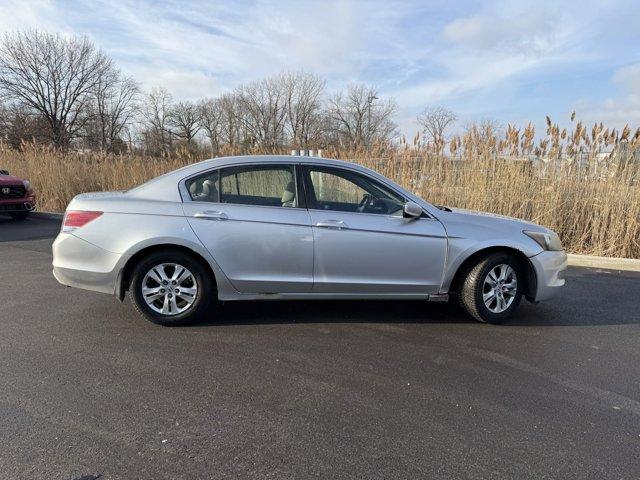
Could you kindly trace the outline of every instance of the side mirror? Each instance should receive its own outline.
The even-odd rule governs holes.
[[[423,213],[423,209],[416,202],[409,201],[404,204],[403,211],[403,217],[408,218],[419,218]]]

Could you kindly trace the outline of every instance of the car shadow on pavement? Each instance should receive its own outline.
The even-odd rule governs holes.
[[[279,324],[348,323],[425,324],[461,324],[480,325],[480,323],[469,317],[454,304],[413,301],[340,301],[320,300],[318,301],[273,301],[227,302],[212,308],[208,319],[188,326],[212,326]],[[578,300],[556,299],[535,305],[524,300],[513,318],[498,327],[576,327],[636,324],[640,324],[640,317],[637,306],[631,309],[622,305],[608,312]]]
[[[0,215],[0,242],[25,241],[44,239],[49,238],[53,239],[60,230],[61,220],[52,219],[40,217],[36,214],[33,214],[26,219],[22,220],[15,220],[8,216]]]
[[[433,303],[421,301],[317,300],[313,301],[273,301],[227,302],[213,308],[208,321],[196,324],[202,326],[257,324],[321,323],[453,324],[478,324],[453,303]],[[571,267],[568,273],[567,284],[558,297],[536,304],[523,300],[513,318],[502,324],[506,327],[572,327],[640,324],[640,310],[638,302],[640,291],[640,274],[633,272],[614,272],[585,268]]]
[[[346,301],[318,300],[314,301],[277,301],[227,302],[212,309],[210,320],[197,325],[268,324],[297,323],[361,323],[478,324],[453,303],[433,303],[421,301]],[[640,324],[640,310],[638,300],[640,292],[640,273],[632,272],[606,271],[592,268],[570,267],[566,274],[567,283],[557,297],[534,305],[523,299],[514,317],[502,325],[506,327],[549,327],[627,325]]]
[[[336,301],[328,300],[306,301],[271,301],[227,302],[217,305],[211,309],[209,320],[193,324],[194,326],[241,325],[268,324],[320,323],[386,323],[390,324],[449,323],[475,323],[469,318],[462,311],[453,305],[442,303],[432,303],[417,301],[340,300]]]

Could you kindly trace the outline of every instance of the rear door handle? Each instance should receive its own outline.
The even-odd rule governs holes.
[[[345,222],[338,220],[327,220],[325,221],[316,223],[315,227],[324,228],[341,230],[344,229],[348,229],[348,227]]]
[[[225,213],[220,211],[206,210],[206,211],[195,213],[194,217],[203,219],[212,220],[226,220],[230,217]]]

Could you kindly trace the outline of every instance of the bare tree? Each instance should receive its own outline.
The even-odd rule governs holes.
[[[220,148],[220,141],[222,125],[221,126],[224,112],[221,99],[214,99],[208,98],[201,101],[198,106],[199,110],[200,124],[210,142],[211,152],[214,155]]]
[[[36,142],[37,143],[45,143],[50,141],[50,131],[49,126],[42,116],[32,111],[34,110],[19,104],[8,105],[0,106],[0,138],[7,142],[8,145],[15,149],[21,149],[24,143]]]
[[[102,150],[113,152],[124,146],[124,141],[121,137],[123,130],[132,120],[137,110],[137,102],[140,90],[138,83],[130,77],[124,77],[119,71],[114,70],[100,79],[96,85],[94,92],[93,106],[94,114],[92,118],[98,138],[97,142]]]
[[[281,76],[282,85],[285,91],[287,106],[287,120],[291,135],[291,147],[308,147],[310,142],[318,142],[323,127],[321,104],[326,82],[317,75],[300,72],[295,74],[285,74]]]
[[[417,121],[428,141],[432,144],[434,149],[437,154],[441,154],[446,144],[445,131],[457,120],[457,116],[451,111],[441,106],[430,108],[426,108],[422,113],[417,116]]]
[[[9,129],[10,125],[8,107],[0,99],[0,140],[6,141],[8,137],[7,133]]]
[[[86,120],[86,107],[97,84],[112,68],[111,61],[85,37],[74,37],[70,39],[57,35],[31,30],[5,35],[0,39],[0,93],[9,100],[29,107],[40,114],[47,122],[50,128],[51,140],[56,146],[67,148],[80,130]]]
[[[147,151],[153,154],[160,154],[165,155],[171,152],[172,142],[170,127],[170,117],[172,105],[172,97],[166,89],[160,88],[154,88],[147,96],[142,107],[141,112],[143,127],[142,135]]]
[[[254,145],[267,148],[274,149],[283,145],[287,107],[287,101],[281,77],[273,77],[241,86],[237,91],[237,96],[240,108],[240,113],[237,117],[245,128]]]
[[[169,115],[169,125],[173,128],[172,132],[178,137],[183,139],[188,147],[192,147],[196,136],[202,127],[200,121],[200,110],[197,104],[191,101],[181,101],[172,106]]]
[[[228,93],[222,95],[217,101],[219,104],[221,112],[220,121],[220,143],[228,145],[232,149],[236,149],[239,145],[245,141],[247,135],[244,126],[245,122],[242,121],[243,114],[239,97],[236,93]]]
[[[240,153],[250,151],[256,147],[272,152],[288,146],[310,148],[331,145],[353,148],[368,148],[377,143],[388,143],[398,131],[393,119],[397,107],[392,100],[381,100],[376,89],[363,85],[353,85],[325,101],[325,81],[317,75],[303,72],[285,73],[243,85],[216,99],[174,102],[166,89],[155,88],[141,99],[139,85],[113,67],[110,60],[85,37],[62,37],[33,30],[0,36],[0,98],[5,104],[0,113],[0,136],[18,149],[24,141],[46,141],[66,149],[81,138],[85,147],[113,152],[134,147],[134,142],[153,155],[171,155],[177,140],[195,148],[200,131],[205,133],[213,153],[225,150]]]
[[[330,98],[328,108],[328,115],[336,138],[340,145],[352,147],[370,147],[375,141],[389,141],[397,133],[397,127],[392,118],[397,109],[395,102],[390,99],[386,101],[381,100],[376,89],[365,85],[351,85],[345,93],[339,92]]]

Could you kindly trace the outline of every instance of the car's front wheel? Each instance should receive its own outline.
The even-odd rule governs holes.
[[[478,321],[490,323],[501,323],[511,318],[517,309],[523,295],[525,278],[523,267],[517,258],[507,253],[493,253],[481,259],[467,271],[466,275],[463,279],[458,294],[460,304],[469,315]]]
[[[213,293],[213,283],[210,275],[201,263],[186,253],[179,251],[154,252],[141,260],[133,269],[129,288],[135,309],[149,320],[155,323],[167,326],[176,326],[190,323],[204,319]]]

